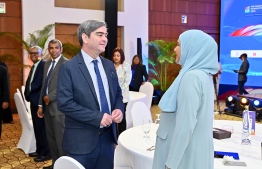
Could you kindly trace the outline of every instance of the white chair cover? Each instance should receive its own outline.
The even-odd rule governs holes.
[[[130,167],[114,167],[114,169],[133,169]]]
[[[72,158],[67,156],[63,156],[59,158],[58,158],[55,163],[54,165],[54,169],[85,169],[79,162]]]
[[[144,84],[140,86],[139,91],[140,92],[144,93],[145,95],[146,93],[147,99],[147,104],[148,108],[150,108],[152,103],[153,91],[154,93],[154,88],[152,84],[153,83],[147,82],[144,83]]]
[[[33,127],[32,121],[29,120],[27,111],[26,111],[24,103],[20,93],[15,93],[14,96],[14,98],[16,106],[20,119],[20,120],[22,127],[22,133],[19,141],[17,147],[23,150],[25,154],[28,154],[36,151],[36,142]]]
[[[31,102],[28,102],[25,98],[24,92],[25,90],[25,86],[21,86],[22,96],[23,99],[27,110],[29,113],[30,114],[31,114],[30,103]]]
[[[31,123],[33,124],[32,121],[31,111],[29,110],[31,110],[30,107],[30,102],[27,102],[23,97],[19,89],[17,87],[17,93],[22,99],[24,105],[26,109],[27,115]],[[27,106],[28,104],[29,108],[28,110]]]
[[[151,113],[149,109],[145,103],[141,102],[137,102],[132,106],[131,110],[131,114],[133,122],[133,126],[135,126],[142,125],[143,123],[143,119],[147,121],[148,121],[152,122],[152,118]]]

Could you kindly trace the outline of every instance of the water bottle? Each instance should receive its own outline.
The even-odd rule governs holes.
[[[249,152],[251,144],[251,125],[252,125],[248,110],[244,110],[243,113],[243,119],[242,136],[242,141],[241,143],[242,147],[242,151],[243,155],[249,155]]]

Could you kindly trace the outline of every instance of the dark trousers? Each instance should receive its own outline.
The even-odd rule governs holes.
[[[139,89],[137,90],[133,88],[135,87],[129,86],[129,91],[137,91],[138,93]]]
[[[127,103],[124,103],[124,107],[123,118],[121,122],[117,124],[117,130],[118,128],[117,133],[117,139],[121,133],[126,130],[126,114],[125,116],[126,112],[125,114],[126,111]]]
[[[238,91],[241,96],[244,92],[244,94],[249,94],[244,88],[244,83],[245,85],[246,81],[238,81]]]
[[[3,117],[3,123],[12,123],[13,121],[12,110],[11,112],[10,106],[8,108],[4,110]],[[10,103],[8,104],[10,105]]]
[[[112,126],[108,131],[103,134],[99,135],[99,139],[96,147],[91,153],[87,154],[75,154],[67,153],[67,155],[73,158],[82,164],[85,168],[86,169],[113,169],[114,165],[114,143],[112,135],[113,135],[112,128]]]
[[[31,102],[30,106],[32,119],[33,123],[33,125],[36,141],[36,151],[39,155],[44,156],[50,155],[50,151],[48,143],[46,134],[45,123],[44,118],[39,118],[37,115],[38,106],[35,105]]]
[[[0,102],[1,107],[0,108],[0,137],[1,139],[2,128],[3,114],[4,113],[2,107],[2,103]]]

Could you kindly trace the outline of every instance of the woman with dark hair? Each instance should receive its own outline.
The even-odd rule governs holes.
[[[129,86],[129,90],[132,91],[139,91],[140,86],[144,84],[148,79],[148,76],[145,65],[142,64],[142,61],[139,55],[135,55],[132,60],[131,71],[132,69],[132,77],[131,82]]]
[[[125,56],[123,50],[120,48],[118,47],[114,49],[113,52],[112,60],[115,66],[118,78],[119,84],[121,88],[122,92],[124,107],[125,105],[124,110],[126,110],[127,103],[128,103],[130,99],[129,92],[129,86],[131,79],[131,71],[130,66],[128,63],[124,62],[125,60]],[[126,130],[126,121],[125,112],[123,112],[123,118],[121,122],[119,123],[118,124],[118,136],[124,131]]]

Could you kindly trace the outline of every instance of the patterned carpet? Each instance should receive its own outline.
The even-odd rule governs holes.
[[[18,114],[13,114],[14,123],[12,124],[3,124],[2,139],[1,137],[0,144],[0,169],[36,169],[51,165],[51,160],[43,162],[39,162],[39,163],[34,162],[34,159],[25,154],[22,150],[16,148],[18,142],[21,135],[21,125]]]
[[[3,127],[2,138],[0,141],[0,169],[36,169],[51,165],[51,160],[44,162],[40,162],[38,163],[34,162],[33,158],[31,158],[27,155],[21,150],[16,148],[18,142],[21,134],[21,126],[18,114],[14,114],[13,116],[14,120],[14,124],[3,124]],[[237,120],[241,121],[242,119],[238,117],[231,116],[223,114],[219,114],[215,116],[215,119],[228,120]],[[157,118],[155,114],[161,113],[159,107],[155,105],[151,107],[151,110],[153,121]],[[221,110],[225,109],[224,108],[224,104],[222,101],[220,104]]]

